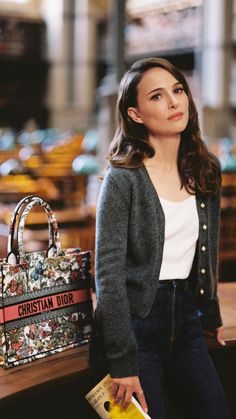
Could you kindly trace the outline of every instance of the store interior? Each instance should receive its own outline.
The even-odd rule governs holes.
[[[106,154],[116,126],[115,108],[118,84],[123,73],[137,59],[150,56],[167,58],[183,71],[189,83],[198,110],[202,136],[210,150],[219,157],[222,168],[222,187],[219,262],[219,281],[226,283],[236,282],[236,260],[236,0],[20,0],[0,0],[0,229],[0,258],[6,257],[9,225],[14,206],[26,195],[38,195],[47,201],[55,212],[58,223],[62,248],[78,247],[92,252],[92,273],[93,269],[95,238],[96,205],[101,183],[99,176],[106,166]],[[46,248],[48,241],[47,217],[41,208],[33,208],[28,217],[24,234],[26,251],[30,252]]]
[[[14,205],[26,194],[36,194],[46,199],[55,211],[59,223],[62,247],[79,246],[94,249],[94,229],[96,206],[100,185],[99,174],[106,165],[106,154],[116,126],[115,105],[118,84],[124,70],[137,59],[149,56],[159,56],[168,58],[183,71],[187,78],[197,105],[203,138],[209,147],[220,159],[223,171],[222,212],[220,254],[220,281],[234,281],[236,239],[235,224],[236,153],[235,74],[235,3],[231,1],[212,1],[192,0],[140,1],[82,0],[23,0],[11,1],[1,0],[0,5],[0,49],[1,71],[0,108],[0,171],[1,175],[0,192],[0,231],[1,237],[0,256],[5,257],[9,221]],[[35,209],[29,216],[26,232],[27,251],[36,250],[44,246],[47,239],[46,217]]]

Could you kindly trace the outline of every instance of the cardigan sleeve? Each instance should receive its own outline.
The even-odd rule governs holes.
[[[110,375],[113,377],[125,377],[138,375],[137,356],[137,346],[131,322],[130,309],[126,289],[126,258],[128,235],[129,213],[129,203],[127,199],[127,191],[121,191],[112,177],[111,173],[108,171],[103,181],[100,192],[98,201],[96,217],[95,269],[95,279],[97,299],[97,307],[96,312],[98,321],[102,334],[106,355],[110,368]]]
[[[198,307],[200,315],[201,324],[204,331],[213,331],[217,328],[221,326],[222,326],[222,320],[221,316],[219,303],[219,299],[217,295],[214,296],[216,297],[210,298],[206,297],[202,297],[198,299]]]
[[[221,208],[220,204],[221,198],[221,186],[216,196],[211,198],[210,202],[211,208],[211,215],[210,219],[211,225],[211,229],[212,233],[210,237],[211,253],[211,258],[212,264],[211,268],[215,286],[214,287],[214,292],[212,298],[201,296],[198,302],[198,308],[200,309],[201,319],[203,330],[207,330],[212,331],[219,327],[223,325],[221,316],[219,299],[218,294],[218,275],[219,271],[218,266],[219,241],[220,227],[220,216]]]

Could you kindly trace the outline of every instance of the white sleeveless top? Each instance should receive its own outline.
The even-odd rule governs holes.
[[[162,263],[160,273],[160,280],[169,279],[178,279],[176,278],[184,279],[188,277],[192,266],[194,256],[199,232],[199,222],[196,203],[196,199],[195,195],[191,195],[190,197],[178,202],[169,201],[159,197],[165,216],[165,238]]]

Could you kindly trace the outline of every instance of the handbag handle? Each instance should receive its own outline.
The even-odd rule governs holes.
[[[25,222],[28,214],[32,208],[36,205],[40,205],[45,211],[48,219],[49,231],[49,244],[47,252],[47,255],[53,256],[55,253],[59,254],[61,250],[60,237],[59,239],[58,225],[53,211],[47,202],[38,196],[34,196],[31,201],[24,209],[20,217],[18,228],[18,248],[20,260],[25,259],[26,257],[24,246],[23,235],[25,226]]]
[[[9,227],[9,231],[7,245],[7,256],[6,261],[9,262],[11,258],[11,263],[17,263],[17,259],[18,255],[14,252],[13,248],[13,244],[15,233],[17,219],[19,218],[19,214],[23,209],[24,205],[29,203],[34,196],[33,195],[29,195],[21,199],[21,200],[16,206],[13,212],[10,222]],[[17,237],[17,243],[18,241],[18,235]],[[17,231],[18,233],[18,228]]]
[[[25,207],[21,213],[19,217],[18,227],[17,232],[18,232],[17,243],[17,255],[21,261],[26,259],[26,253],[25,255],[23,236],[25,226],[25,222],[28,214],[32,208],[36,205],[40,205],[45,211],[48,219],[49,231],[49,244],[47,254],[51,256],[56,253],[59,254],[61,250],[60,240],[59,235],[57,222],[54,214],[51,208],[48,203],[38,196],[30,196],[30,201]],[[14,259],[9,257],[11,254],[16,256],[14,252],[12,247],[10,247],[7,259],[10,264],[18,263]],[[14,232],[12,229],[10,236],[14,237]],[[12,243],[14,239],[9,238],[9,242]]]

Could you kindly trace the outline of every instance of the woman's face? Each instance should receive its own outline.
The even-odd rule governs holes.
[[[189,118],[189,101],[181,83],[170,73],[164,69],[156,67],[145,72],[137,87],[137,106],[128,108],[128,114],[134,121],[145,125],[146,128],[151,135],[160,136],[175,135],[183,132],[187,125]]]

